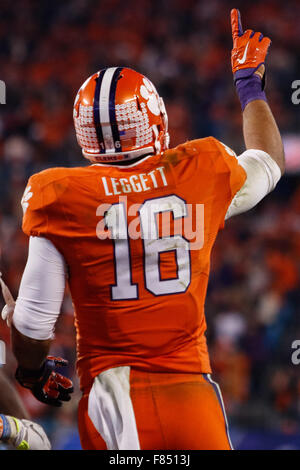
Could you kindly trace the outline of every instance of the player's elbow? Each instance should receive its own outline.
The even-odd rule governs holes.
[[[276,162],[280,170],[281,174],[281,177],[285,172],[285,153],[284,148],[282,143],[280,149],[275,152],[269,153],[270,157]]]
[[[282,152],[281,156],[280,161],[278,164],[281,172],[281,176],[283,176],[285,172],[286,167],[285,162],[285,153],[283,148],[282,147]]]

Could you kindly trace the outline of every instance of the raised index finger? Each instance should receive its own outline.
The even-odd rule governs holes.
[[[233,41],[235,41],[237,38],[238,37],[243,35],[243,30],[241,22],[241,18],[240,13],[238,9],[232,9],[231,12],[231,24]]]

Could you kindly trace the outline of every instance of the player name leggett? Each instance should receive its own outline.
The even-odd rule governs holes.
[[[102,177],[102,181],[105,193],[107,196],[118,195],[134,192],[139,192],[151,190],[163,186],[167,186],[168,184],[163,166],[156,168],[148,173],[134,174],[126,178]]]
[[[122,464],[129,465],[134,465],[139,468],[141,466],[143,459],[143,457],[133,456],[119,456],[119,454],[114,455],[116,456],[111,456],[109,459],[109,464],[114,465],[118,465]]]

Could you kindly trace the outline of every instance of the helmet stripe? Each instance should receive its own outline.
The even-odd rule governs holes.
[[[101,86],[105,70],[102,70],[96,80],[96,85],[94,97],[93,108],[93,112],[95,128],[97,136],[99,146],[100,150],[100,153],[105,153],[105,150],[103,142],[103,138],[102,129],[100,121],[99,99]]]
[[[119,132],[118,127],[118,125],[116,121],[115,104],[116,89],[118,80],[123,69],[123,67],[118,67],[115,71],[112,79],[110,91],[109,102],[109,108],[110,120],[112,131],[113,138],[114,142],[115,151],[117,152],[121,152],[122,150]]]
[[[106,69],[103,77],[101,86],[100,91],[99,102],[99,106],[100,122],[101,124],[104,143],[106,153],[115,153],[115,148],[110,120],[109,103],[110,92],[112,80],[117,67],[112,67],[107,69]]]

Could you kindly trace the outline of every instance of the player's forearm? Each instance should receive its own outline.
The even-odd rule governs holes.
[[[11,331],[12,345],[13,352],[18,362],[19,366],[25,369],[30,369],[35,370],[40,369],[46,358],[48,354],[51,342],[51,340],[36,340],[23,335],[12,325]]]
[[[284,173],[284,153],[282,141],[276,122],[269,106],[264,100],[255,100],[247,104],[243,112],[243,128],[245,144],[247,149],[255,149],[262,150],[269,154],[274,161],[278,164],[282,174]]]
[[[20,419],[29,419],[28,413],[23,404],[16,390],[5,375],[3,371],[0,370],[0,391],[1,389],[0,398],[0,413],[3,414],[14,416]]]

